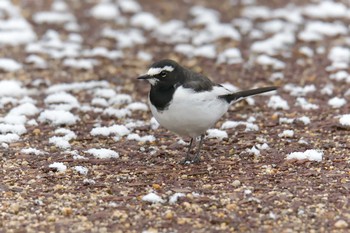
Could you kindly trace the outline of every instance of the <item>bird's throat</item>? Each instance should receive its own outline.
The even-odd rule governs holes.
[[[175,85],[153,85],[155,86],[151,86],[151,88],[149,96],[151,104],[155,106],[156,107],[158,111],[162,111],[166,109],[171,101],[173,97],[176,87]]]

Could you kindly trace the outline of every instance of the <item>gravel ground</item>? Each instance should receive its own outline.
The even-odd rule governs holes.
[[[349,150],[350,146],[349,127],[338,120],[342,115],[349,114],[349,76],[350,51],[345,50],[350,46],[350,7],[348,1],[322,8],[318,2],[296,1],[291,5],[289,1],[223,1],[218,2],[202,0],[174,1],[139,0],[139,8],[123,9],[118,0],[119,11],[106,11],[110,6],[93,16],[92,10],[99,1],[52,1],[15,0],[9,6],[17,6],[22,19],[31,25],[35,38],[15,45],[0,40],[0,58],[10,58],[21,64],[21,68],[11,71],[7,69],[13,65],[1,66],[0,80],[17,80],[19,92],[6,92],[5,84],[0,82],[0,136],[13,131],[19,135],[19,139],[7,142],[0,138],[0,232],[328,232],[348,232],[350,221],[349,184],[350,168]],[[264,95],[235,104],[215,127],[228,133],[226,138],[206,138],[203,147],[201,164],[179,165],[187,147],[177,137],[163,128],[152,127],[151,114],[141,103],[147,103],[148,84],[136,80],[137,76],[146,72],[150,63],[163,58],[171,58],[192,69],[206,74],[218,83],[228,82],[241,89],[272,85],[281,86],[275,95],[287,101],[288,109],[279,98],[276,105],[270,104],[272,95]],[[5,117],[15,108],[24,103],[32,103],[36,110],[26,114],[25,133],[18,130],[6,131],[4,125],[22,125]],[[92,134],[94,127],[124,125],[133,133],[146,138],[134,140],[130,135]],[[44,117],[44,112],[55,109],[73,113],[67,122],[57,123]],[[227,29],[214,32],[206,31],[204,24],[215,20],[215,14],[224,23],[235,29],[239,36]],[[321,162],[309,158],[297,159],[286,159],[290,153],[316,150],[323,154]],[[217,61],[219,54],[229,48],[237,48],[240,54],[234,58],[242,60],[231,64]],[[185,55],[174,48],[182,44],[197,46],[215,45],[214,57],[209,50],[199,52],[191,47]],[[164,36],[158,24],[177,19],[184,24]],[[227,129],[220,127],[229,120],[253,123],[259,129],[250,131],[243,125]],[[262,41],[284,31],[287,36],[262,46],[262,51],[254,50],[257,41]],[[330,27],[316,26],[318,39],[313,39],[308,27],[309,22],[329,23]],[[88,149],[107,149],[111,158],[99,158],[90,154]],[[143,11],[152,13],[158,21],[153,27],[150,18],[134,19],[135,15]],[[105,47],[109,52],[97,55],[82,53],[97,47]],[[44,15],[40,20],[38,12],[56,11],[62,14],[49,23],[51,15]],[[0,4],[0,21],[11,20],[11,14]],[[25,61],[33,53],[42,57],[45,65]],[[193,6],[202,6],[217,12],[198,10],[204,17],[194,17]],[[182,27],[188,28],[183,40],[171,42]],[[123,39],[112,33],[129,30],[136,30]],[[277,60],[267,63],[258,59],[261,53]],[[108,114],[108,109],[126,110],[118,113],[127,115]],[[144,197],[151,193],[157,194],[152,203]],[[332,56],[334,47],[339,47],[344,49]],[[287,38],[290,31],[294,40],[284,43]],[[338,73],[343,70],[344,78],[334,78]],[[56,94],[63,92],[70,95],[59,98]],[[224,34],[227,36],[212,39],[212,35]],[[335,97],[341,98],[332,104],[328,101]],[[110,30],[109,36],[103,33],[104,28]],[[35,51],[35,44],[45,45]],[[192,41],[185,36],[192,32]],[[303,117],[308,117],[311,123],[303,121]],[[202,31],[204,37],[194,37]],[[341,62],[345,63],[345,67],[336,66]],[[64,128],[70,132],[55,131]],[[264,142],[269,148],[262,149]],[[70,123],[75,116],[78,120]],[[304,31],[307,38],[301,36]],[[269,48],[276,51],[269,53]]]

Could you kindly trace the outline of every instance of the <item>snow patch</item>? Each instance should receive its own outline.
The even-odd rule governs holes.
[[[119,154],[116,152],[112,150],[103,148],[99,149],[93,148],[86,151],[86,152],[92,155],[97,158],[101,159],[118,158],[119,158]]]
[[[311,161],[315,161],[319,162],[322,161],[323,156],[323,152],[318,150],[310,149],[311,150],[307,150],[304,152],[293,152],[289,154],[288,154],[286,159],[294,159],[301,160],[306,159]]]

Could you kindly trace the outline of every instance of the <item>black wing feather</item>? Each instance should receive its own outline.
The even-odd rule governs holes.
[[[186,73],[184,83],[182,84],[184,88],[189,88],[193,89],[197,92],[208,91],[212,90],[215,85],[209,78],[201,74],[194,72],[190,70],[186,69],[184,72]]]

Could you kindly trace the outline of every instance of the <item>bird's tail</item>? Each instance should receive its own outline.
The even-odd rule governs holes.
[[[266,87],[253,89],[249,90],[241,91],[234,93],[220,96],[220,98],[226,99],[225,100],[229,103],[231,103],[233,101],[237,101],[246,97],[263,93],[276,90],[277,88],[276,86],[272,86],[270,87]]]

